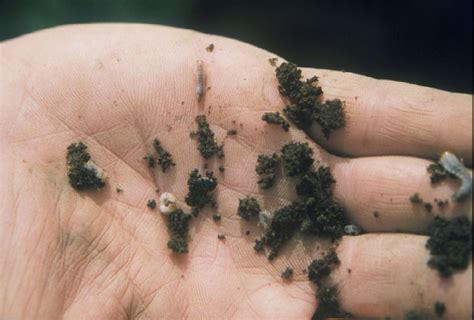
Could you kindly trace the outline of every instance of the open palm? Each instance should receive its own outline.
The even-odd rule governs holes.
[[[471,97],[401,83],[382,81],[342,72],[304,69],[304,76],[318,75],[326,99],[338,98],[345,101],[347,126],[326,139],[316,127],[308,135],[292,127],[289,133],[261,121],[263,112],[280,111],[286,103],[278,92],[271,53],[236,41],[177,29],[140,25],[94,25],[63,27],[33,34],[1,44],[1,138],[0,197],[0,317],[8,319],[119,319],[126,318],[153,319],[163,318],[218,319],[234,318],[309,319],[316,308],[315,289],[302,270],[327,247],[324,242],[298,237],[291,241],[273,262],[253,250],[254,239],[262,232],[254,223],[244,222],[236,213],[239,198],[253,194],[264,208],[272,210],[295,198],[291,179],[281,179],[274,188],[262,192],[256,184],[255,163],[258,154],[276,152],[288,141],[308,141],[318,162],[330,166],[336,179],[335,196],[348,209],[349,219],[370,233],[355,237],[343,237],[337,250],[341,263],[331,276],[338,287],[342,307],[353,315],[363,317],[401,316],[409,309],[431,310],[435,300],[447,304],[447,316],[471,317],[472,266],[444,281],[427,265],[426,236],[420,235],[436,214],[451,216],[455,213],[470,212],[470,201],[429,212],[408,200],[417,191],[425,200],[448,199],[459,184],[452,180],[432,187],[425,167],[442,151],[451,150],[472,164],[472,120]],[[189,254],[175,255],[167,248],[168,234],[164,217],[146,207],[148,199],[159,199],[156,190],[174,192],[183,208],[189,174],[194,167],[203,170],[205,162],[188,134],[197,127],[194,120],[197,114],[205,114],[219,142],[224,142],[225,159],[206,162],[219,178],[215,196],[222,219],[218,224],[211,219],[214,209],[206,209],[191,223]],[[69,185],[65,169],[65,154],[68,144],[83,140],[96,163],[107,171],[107,186],[98,192],[77,192]],[[165,173],[148,168],[143,157],[149,153],[153,139],[158,137],[178,164]],[[195,94],[196,60],[203,60],[207,88],[202,102],[198,103]],[[292,282],[283,281],[279,274],[289,265],[296,271]],[[237,135],[225,137],[229,129],[237,129]],[[226,170],[221,174],[216,168],[222,163]],[[225,234],[225,240],[218,240],[217,234]],[[205,50],[213,42],[214,51]]]

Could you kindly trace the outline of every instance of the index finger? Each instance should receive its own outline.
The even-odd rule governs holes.
[[[332,133],[329,139],[325,139],[319,128],[313,126],[309,133],[319,144],[331,152],[342,155],[351,156],[398,155],[406,155],[432,159],[437,159],[442,152],[450,151],[461,157],[468,166],[472,166],[472,95],[453,93],[421,86],[400,82],[376,79],[355,74],[337,71],[306,69],[302,72],[309,77],[315,74],[319,77],[318,85],[322,86],[325,99],[340,99],[345,103],[346,126]]]

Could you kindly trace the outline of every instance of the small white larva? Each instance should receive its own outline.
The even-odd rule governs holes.
[[[94,172],[96,177],[99,179],[103,180],[107,179],[107,175],[105,171],[97,165],[94,161],[90,160],[83,165],[84,167],[85,168]]]
[[[360,227],[356,225],[351,224],[349,225],[344,226],[344,232],[349,235],[355,236],[360,234],[362,231]]]
[[[472,193],[472,178],[469,172],[453,153],[448,152],[444,152],[439,161],[439,163],[443,166],[445,170],[452,174],[461,180],[462,184],[458,189],[453,195],[452,198],[456,201],[461,201],[463,200]]]
[[[164,215],[168,215],[173,212],[177,210],[176,203],[176,198],[172,193],[168,192],[165,192],[161,194],[159,201],[160,205],[159,204],[160,212]]]
[[[197,63],[196,85],[196,92],[195,90],[196,97],[198,102],[201,101],[204,95],[204,84],[205,86],[204,79],[203,60],[198,60]]]
[[[259,226],[262,226],[265,231],[268,230],[271,224],[273,217],[272,213],[266,210],[264,210],[260,212],[258,218],[259,222],[258,223]]]

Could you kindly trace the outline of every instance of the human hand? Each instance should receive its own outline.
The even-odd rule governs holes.
[[[319,162],[330,167],[336,180],[334,195],[348,210],[349,219],[369,233],[355,237],[343,237],[337,249],[341,263],[330,276],[338,286],[342,308],[357,317],[401,317],[408,309],[430,309],[437,300],[447,305],[446,318],[470,318],[472,313],[472,265],[444,281],[427,264],[426,236],[421,235],[437,213],[449,217],[461,212],[471,212],[470,199],[458,205],[451,203],[441,212],[436,206],[431,214],[409,202],[409,197],[417,191],[424,200],[448,199],[458,186],[455,180],[432,186],[425,167],[443,151],[449,150],[462,157],[467,165],[472,165],[472,97],[396,82],[384,81],[336,71],[303,69],[304,77],[317,75],[326,99],[338,98],[345,101],[346,127],[333,133],[327,141],[315,127],[310,138],[293,126],[288,133],[262,122],[261,115],[267,111],[281,111],[286,101],[279,95],[274,70],[267,60],[275,55],[240,42],[178,29],[141,25],[89,25],[60,27],[1,43],[1,105],[2,151],[1,155],[0,266],[1,317],[38,319],[205,318],[252,318],[295,319],[310,318],[316,308],[315,289],[302,272],[328,245],[302,238],[292,240],[272,263],[253,250],[253,242],[262,230],[236,216],[237,200],[251,193],[267,209],[273,210],[295,197],[291,179],[281,179],[270,191],[260,191],[256,184],[255,163],[258,154],[276,152],[288,141],[307,141]],[[189,172],[205,164],[189,134],[195,127],[195,116],[204,111],[218,141],[225,141],[225,173],[217,174],[217,163],[209,162],[219,179],[215,195],[223,221],[217,224],[211,220],[212,210],[204,211],[191,223],[189,254],[176,256],[167,247],[168,235],[164,218],[146,207],[147,200],[158,197],[154,189],[175,193],[183,209]],[[96,163],[107,171],[107,186],[98,192],[76,192],[69,184],[65,169],[65,154],[68,144],[83,140]],[[174,157],[177,165],[165,173],[149,169],[143,159],[154,137],[158,137]],[[208,88],[200,105],[195,98],[196,60],[203,60]],[[292,282],[282,281],[279,274],[289,265],[296,271]],[[237,135],[225,138],[228,129],[237,129]],[[216,46],[212,53],[204,50],[211,42]],[[217,240],[217,234],[225,234],[225,241]]]

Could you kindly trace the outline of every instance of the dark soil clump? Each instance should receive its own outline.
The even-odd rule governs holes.
[[[283,146],[281,150],[281,157],[283,165],[285,172],[288,176],[295,176],[308,171],[314,160],[312,157],[313,152],[307,143],[303,143],[291,142]]]
[[[251,217],[256,216],[260,213],[261,209],[260,210],[260,206],[255,198],[251,197],[247,197],[239,200],[238,213],[239,216],[246,220],[250,220]]]
[[[319,236],[325,236],[334,240],[342,236],[344,232],[344,226],[347,225],[346,211],[342,206],[333,199],[332,186],[335,181],[328,167],[321,166],[317,171],[305,173],[296,188],[299,198],[290,204],[277,209],[274,213],[269,227],[265,233],[266,240],[265,244],[270,250],[269,259],[274,258],[280,249],[295,233],[299,231],[312,234]]]
[[[413,194],[410,198],[410,201],[414,204],[421,204],[423,201],[421,197],[420,197],[418,193]]]
[[[259,252],[263,251],[265,247],[266,239],[267,238],[263,237],[260,239],[256,239],[255,241],[254,250],[258,252]]]
[[[153,200],[148,200],[147,205],[147,207],[153,210],[155,209],[157,205],[155,200],[151,199]]]
[[[270,124],[280,125],[283,129],[284,131],[288,132],[290,127],[290,126],[286,120],[281,116],[279,112],[267,112],[262,116],[262,120]]]
[[[279,161],[279,157],[275,153],[270,156],[262,154],[258,156],[256,168],[256,173],[263,177],[257,181],[258,184],[261,189],[270,189],[273,185],[275,180],[275,176],[277,168]]]
[[[441,302],[437,301],[434,305],[434,309],[435,313],[438,317],[442,317],[444,314],[446,310],[445,304]]]
[[[318,306],[316,311],[311,319],[316,320],[331,318],[342,318],[351,316],[348,313],[341,310],[338,298],[338,291],[336,287],[328,287],[322,286],[318,288],[316,296],[318,301]]]
[[[230,136],[235,135],[237,134],[237,130],[235,129],[231,129],[227,131],[227,135]]]
[[[176,253],[188,253],[188,242],[189,222],[192,215],[186,214],[179,208],[173,212],[169,214],[167,224],[169,230],[171,234],[170,240],[169,240],[167,245],[169,249]]]
[[[456,177],[447,171],[440,163],[436,162],[431,164],[427,167],[427,171],[432,174],[431,175],[430,177],[431,183],[437,183],[447,178],[456,178]]]
[[[331,271],[331,267],[334,265],[339,264],[339,259],[337,255],[333,250],[321,259],[317,259],[312,261],[308,268],[308,279],[319,286],[320,286],[322,281],[329,275]]]
[[[213,51],[215,46],[214,45],[212,42],[211,44],[210,44],[206,47],[206,51],[211,52]]]
[[[423,204],[426,211],[430,212],[432,211],[433,205],[431,203],[427,202],[426,202]]]
[[[276,63],[278,59],[277,57],[272,57],[274,58],[269,58],[268,60],[271,66],[275,67],[276,65]]]
[[[282,63],[276,70],[276,75],[279,82],[279,91],[281,95],[289,98],[291,104],[285,107],[284,112],[293,123],[300,129],[306,130],[315,122],[320,125],[325,137],[328,138],[333,131],[345,126],[343,103],[339,99],[323,102],[321,101],[322,91],[321,87],[313,85],[319,79],[315,76],[304,81],[301,80],[301,70],[293,63]]]
[[[447,200],[436,199],[434,200],[438,207],[441,209],[448,205],[449,204],[449,200],[445,199]]]
[[[156,166],[156,158],[154,157],[155,156],[149,155],[142,158],[145,160],[146,160],[149,168],[155,168]]]
[[[191,137],[197,137],[198,141],[198,149],[200,153],[204,159],[209,159],[215,155],[216,155],[220,158],[224,157],[223,156],[223,147],[218,145],[215,138],[214,132],[210,128],[205,115],[198,115],[195,120],[198,125],[198,130],[191,133]]]
[[[403,318],[405,320],[432,320],[432,316],[429,314],[425,312],[412,310],[406,313]]]
[[[102,170],[96,166],[87,150],[87,147],[84,143],[81,142],[77,143],[73,143],[68,146],[66,158],[67,166],[67,173],[70,185],[76,190],[97,189],[104,187],[105,183]]]
[[[466,216],[456,217],[451,220],[447,220],[437,216],[428,228],[428,234],[430,237],[426,244],[426,248],[431,252],[431,257],[428,262],[429,266],[438,270],[442,277],[449,277],[454,271],[459,270],[466,269],[469,263],[472,250],[472,226]]]
[[[206,176],[202,176],[196,168],[190,174],[188,181],[188,193],[185,198],[185,203],[193,208],[193,212],[196,216],[200,210],[207,204],[215,204],[212,196],[210,193],[216,188],[217,184],[217,179],[214,177],[212,172],[206,172]]]
[[[281,278],[286,280],[290,280],[288,279],[292,278],[293,274],[293,269],[289,267],[287,267],[281,274]]]
[[[319,110],[314,114],[314,118],[317,123],[321,126],[323,134],[327,140],[331,133],[337,129],[345,126],[345,122],[342,102],[338,98],[333,100],[326,100],[323,104],[319,104]]]
[[[266,240],[265,245],[270,248],[270,253],[268,257],[270,260],[277,256],[279,250],[297,231],[299,226],[305,217],[306,209],[305,203],[301,201],[296,201],[286,206],[282,207],[275,211],[269,229],[266,231],[265,236]]]
[[[172,166],[176,165],[173,161],[171,154],[165,150],[162,146],[160,141],[158,139],[154,139],[153,144],[154,148],[158,155],[158,163],[161,167],[162,168],[162,172],[166,172],[166,170]]]
[[[329,167],[320,166],[317,171],[305,173],[296,187],[297,194],[301,196],[309,196],[315,198],[318,202],[328,198],[332,197],[332,185],[336,182],[330,171]]]

